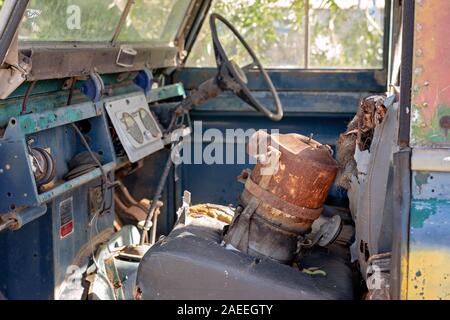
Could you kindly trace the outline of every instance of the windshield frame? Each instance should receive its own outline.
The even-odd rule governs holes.
[[[367,92],[385,92],[388,88],[393,66],[391,62],[391,55],[396,42],[400,27],[394,18],[394,11],[401,7],[396,0],[385,0],[384,16],[383,55],[383,64],[378,68],[306,68],[266,68],[275,86],[279,90],[290,91],[315,91],[313,90],[340,92],[346,91]],[[217,68],[213,67],[188,67],[185,65],[195,41],[208,14],[210,6],[205,4],[204,10],[197,15],[197,20],[191,29],[185,45],[187,53],[181,63],[181,68],[177,69],[173,74],[174,81],[180,81],[184,83],[187,90],[191,90],[197,88],[199,84],[213,76],[217,73]],[[251,70],[246,74],[249,78],[249,86],[250,90],[261,91],[260,71],[255,70]]]
[[[26,9],[28,5],[29,0],[18,1],[20,0],[6,0],[3,6],[0,10],[0,18],[2,22],[0,25],[0,66],[4,62],[10,47],[15,37],[16,33]]]
[[[19,51],[31,57],[33,63],[32,72],[26,76],[28,81],[84,76],[95,69],[99,74],[140,71],[144,68],[149,68],[154,70],[168,68],[174,68],[180,65],[182,59],[185,55],[185,40],[204,3],[212,0],[191,0],[176,34],[175,39],[172,43],[159,43],[154,41],[134,42],[105,41],[101,42],[69,41],[19,41]],[[6,0],[1,12],[2,16],[6,14],[5,8],[7,5],[20,6],[21,10],[12,11],[8,18],[8,27],[11,39],[1,36],[1,48],[6,48],[0,56],[3,61],[13,40],[17,38],[21,20],[26,11],[29,0]],[[129,67],[118,66],[115,62],[118,54],[124,45],[130,46],[137,51],[136,61],[134,65]],[[48,60],[55,60],[60,61],[59,65]],[[75,59],[77,63],[72,63],[70,59]],[[14,25],[12,21],[18,22]]]

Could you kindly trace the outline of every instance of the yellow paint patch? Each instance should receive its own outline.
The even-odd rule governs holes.
[[[450,251],[443,249],[416,249],[409,252],[408,290],[407,299],[412,300],[424,299],[429,300],[437,300],[439,299],[446,300],[450,299]]]

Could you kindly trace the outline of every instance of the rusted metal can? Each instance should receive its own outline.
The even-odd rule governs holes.
[[[298,134],[267,135],[261,131],[257,131],[256,138],[259,142],[262,138],[267,139],[269,153],[260,155],[252,151],[248,152],[257,158],[257,164],[252,171],[244,170],[240,178],[245,183],[245,187],[240,197],[240,201],[243,209],[236,214],[225,237],[225,242],[240,250],[252,255],[260,257],[269,257],[283,263],[290,263],[294,257],[299,239],[310,232],[312,224],[320,215],[329,190],[335,180],[337,169],[337,162],[333,159],[331,148],[312,139]]]

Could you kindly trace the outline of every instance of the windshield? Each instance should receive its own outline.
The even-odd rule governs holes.
[[[31,0],[24,15],[19,34],[19,41],[45,41],[60,42],[64,41],[95,42],[110,42],[116,33],[121,17],[126,9],[129,0]],[[118,41],[125,42],[155,42],[168,44],[173,41],[189,6],[189,0],[134,0],[119,32]]]
[[[142,0],[136,1],[132,8],[125,24],[120,33],[118,40],[125,42],[143,42],[148,41],[169,42],[173,41],[188,8],[190,0]]]
[[[249,44],[266,68],[281,69],[291,68],[318,69],[382,69],[384,64],[385,14],[387,0],[266,0],[262,1],[250,0],[215,0],[209,13],[217,13],[227,18]],[[209,25],[206,19],[191,52],[187,63],[187,67],[212,67],[216,65]],[[242,66],[246,63],[246,50],[239,50],[235,37],[218,25],[217,30],[225,51]]]

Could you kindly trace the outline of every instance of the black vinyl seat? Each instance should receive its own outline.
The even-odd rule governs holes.
[[[177,299],[188,300],[203,299],[212,300],[231,299],[235,300],[266,299],[280,300],[293,299],[305,300],[332,299],[353,299],[352,272],[345,253],[332,246],[328,248],[317,248],[301,261],[302,267],[307,268],[315,267],[325,271],[326,275],[312,275],[302,272],[295,268],[267,259],[257,259],[236,250],[229,250],[220,245],[223,225],[208,217],[194,219],[189,225],[179,225],[167,236],[154,245],[145,255],[139,267],[137,278],[137,288],[142,294],[142,299]]]

